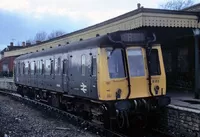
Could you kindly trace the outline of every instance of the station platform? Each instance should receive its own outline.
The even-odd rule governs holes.
[[[200,114],[200,99],[195,99],[194,96],[194,92],[190,91],[181,91],[175,90],[171,90],[167,92],[167,97],[168,95],[171,99],[171,104],[168,106],[173,106],[182,107],[187,109],[191,109],[192,111],[192,109],[197,112],[199,111]]]

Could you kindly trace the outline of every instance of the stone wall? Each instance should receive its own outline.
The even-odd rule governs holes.
[[[200,111],[198,110],[191,109],[182,107],[175,106],[173,105],[169,105],[167,108],[163,109],[161,114],[160,114],[158,119],[157,122],[157,129],[169,134],[175,137],[200,137]]]
[[[12,78],[0,78],[0,89],[4,89],[14,91],[18,90],[17,89],[14,83]]]

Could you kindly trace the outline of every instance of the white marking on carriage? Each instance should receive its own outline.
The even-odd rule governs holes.
[[[86,93],[87,89],[87,87],[83,82],[80,86],[82,91],[84,92],[82,93]]]

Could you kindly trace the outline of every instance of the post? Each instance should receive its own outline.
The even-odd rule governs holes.
[[[195,49],[194,47],[195,51],[195,88],[194,86],[195,94],[195,99],[199,99],[200,94],[199,91],[198,85],[200,84],[199,81],[199,44],[200,30],[198,29],[193,29],[194,36],[195,42]]]

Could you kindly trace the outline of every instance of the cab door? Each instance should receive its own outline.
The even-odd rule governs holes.
[[[153,45],[151,52],[147,54],[150,54],[149,58],[150,64],[150,68],[148,68],[147,62],[146,49],[139,47],[132,47],[127,49],[127,55],[130,78],[131,88],[131,93],[130,98],[139,98],[143,97],[156,96],[165,94],[166,91],[165,74],[162,56],[161,49],[159,45]],[[150,92],[149,85],[149,79],[148,77],[150,71],[151,83],[151,90]]]
[[[134,98],[147,97],[149,96],[148,87],[148,69],[146,64],[146,60],[145,49],[140,47],[131,47],[126,50],[127,54],[128,67],[130,78],[131,89],[131,93],[129,98]]]

